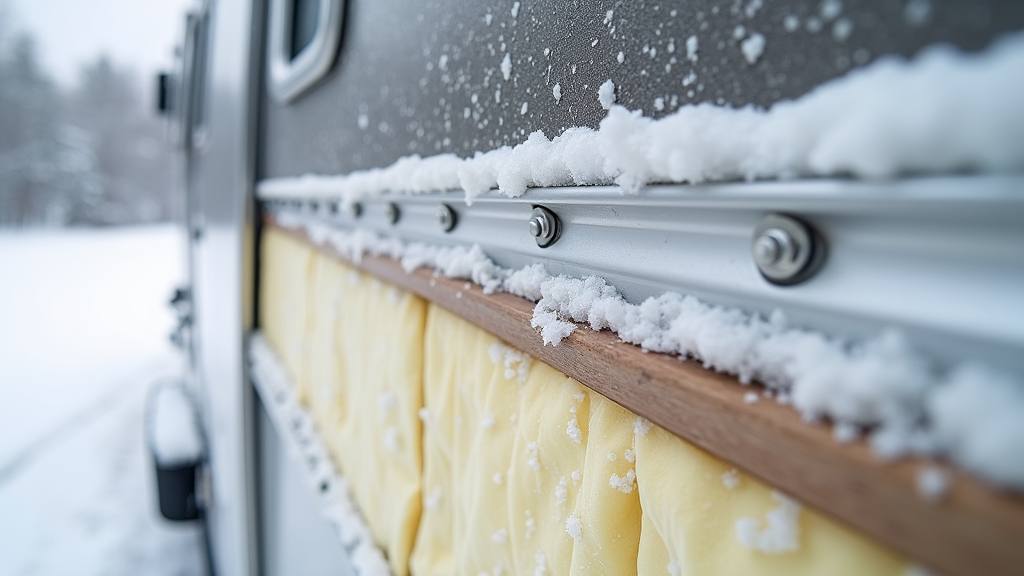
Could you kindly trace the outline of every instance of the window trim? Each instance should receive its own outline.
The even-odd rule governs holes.
[[[268,49],[268,78],[271,95],[278,102],[284,104],[290,103],[324,77],[333,66],[340,43],[343,20],[343,0],[319,0],[319,12],[316,30],[312,39],[295,57],[291,57],[292,13],[289,9],[291,0],[271,0],[270,11]]]

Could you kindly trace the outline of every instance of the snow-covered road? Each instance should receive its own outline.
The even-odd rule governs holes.
[[[142,427],[146,390],[154,380],[181,373],[183,358],[169,346],[167,336],[174,322],[166,303],[173,286],[184,276],[183,243],[175,227],[162,226],[96,230],[0,232],[0,576],[38,574],[68,575],[131,574],[202,574],[202,536],[196,523],[178,525],[162,520],[157,510],[152,465],[143,440]]]

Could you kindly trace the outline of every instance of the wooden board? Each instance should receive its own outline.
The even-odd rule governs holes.
[[[1024,498],[996,491],[944,464],[912,458],[886,463],[873,456],[865,442],[837,444],[828,425],[807,425],[794,410],[767,399],[748,405],[743,398],[753,388],[739,384],[735,378],[704,369],[700,363],[662,354],[643,352],[639,347],[621,342],[614,333],[581,327],[556,347],[544,346],[538,331],[530,326],[534,303],[510,294],[485,295],[479,286],[438,276],[425,268],[406,273],[394,259],[366,256],[357,264],[328,246],[317,246],[302,230],[277,227],[328,254],[443,307],[557,369],[599,393],[801,501],[860,530],[931,569],[949,576],[1024,575]],[[953,485],[940,502],[927,502],[917,492],[914,478],[922,465],[942,467]],[[265,224],[276,226],[270,217]]]

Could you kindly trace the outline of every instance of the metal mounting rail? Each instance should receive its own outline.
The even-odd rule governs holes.
[[[876,182],[832,180],[651,186],[636,196],[625,196],[615,187],[537,188],[514,200],[493,191],[465,205],[462,192],[421,195],[388,194],[362,201],[356,209],[346,211],[321,200],[269,199],[345,228],[364,228],[406,240],[442,244],[479,244],[497,264],[515,269],[540,261],[553,273],[602,276],[632,302],[670,290],[693,295],[707,302],[768,314],[782,309],[792,324],[850,338],[870,337],[887,328],[898,328],[917,346],[942,362],[981,361],[1016,374],[1024,374],[1024,176],[959,176]],[[788,286],[767,280],[755,258],[775,257],[774,243],[754,237],[760,223],[769,215],[789,216],[809,226],[820,244],[818,267]],[[531,222],[539,205],[556,216],[559,229],[555,241],[542,248],[536,236],[544,222]],[[452,211],[438,218],[443,205]]]

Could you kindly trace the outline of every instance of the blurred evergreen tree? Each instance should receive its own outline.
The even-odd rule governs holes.
[[[181,203],[178,190],[180,158],[166,136],[166,126],[151,107],[142,105],[140,85],[131,73],[117,66],[104,55],[82,67],[76,88],[62,92],[41,67],[33,37],[24,33],[11,35],[5,27],[6,18],[0,12],[0,226],[105,225],[163,221],[179,216]]]

